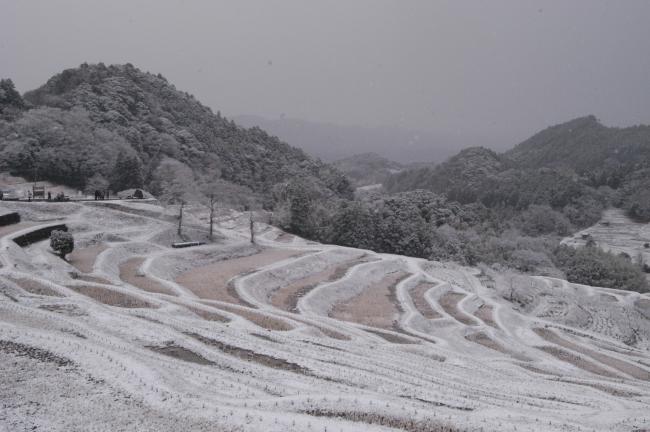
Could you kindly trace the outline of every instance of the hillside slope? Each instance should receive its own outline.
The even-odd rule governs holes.
[[[22,222],[0,230],[0,360],[0,401],[3,405],[0,429],[31,430],[45,425],[49,431],[111,429],[274,432],[331,431],[362,432],[394,430],[436,432],[512,430],[533,432],[588,431],[627,432],[647,429],[650,394],[650,299],[648,295],[577,285],[553,278],[530,277],[308,242],[258,223],[258,246],[248,243],[248,215],[224,210],[218,216],[219,242],[191,249],[171,249],[165,239],[177,228],[154,201],[100,203],[0,203],[0,212],[19,211]],[[46,241],[21,248],[12,239],[53,223],[66,223],[76,239],[77,247],[67,262],[51,254]],[[207,215],[205,208],[188,208],[187,219],[190,225],[204,226]]]
[[[639,126],[624,128],[605,127],[593,116],[574,119],[568,122],[550,127],[534,135],[503,155],[513,161],[515,165],[521,168],[556,167],[570,168],[579,174],[596,178],[606,170],[626,171],[647,167],[650,162],[650,126]]]
[[[29,177],[37,176],[79,187],[85,187],[93,176],[100,175],[118,188],[147,185],[155,189],[170,176],[187,177],[188,167],[194,178],[186,179],[193,184],[221,179],[247,188],[256,193],[267,193],[277,184],[296,177],[312,177],[323,188],[340,195],[350,194],[351,190],[345,177],[329,166],[310,157],[258,128],[244,129],[198,102],[193,96],[178,90],[162,76],[143,72],[129,64],[106,66],[100,63],[66,70],[50,79],[44,86],[23,95],[32,108],[14,121],[0,124],[2,164],[13,173]],[[117,161],[122,154],[122,167]]]

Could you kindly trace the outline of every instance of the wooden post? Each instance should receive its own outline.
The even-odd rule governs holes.
[[[250,225],[250,240],[252,244],[255,244],[255,240],[254,223],[253,215],[252,210],[250,213],[249,211]]]
[[[210,194],[210,203],[209,224],[209,238],[212,242],[213,238],[213,226],[214,210],[215,202],[214,198],[214,194]]]
[[[182,200],[181,203],[179,211],[179,215],[178,230],[177,232],[179,236],[181,236],[182,226],[183,211],[184,203]]]

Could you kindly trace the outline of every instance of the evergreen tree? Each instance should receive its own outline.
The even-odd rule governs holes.
[[[141,188],[144,183],[143,167],[141,160],[134,154],[127,154],[124,152],[120,152],[117,157],[111,178],[111,188],[116,191],[132,188]]]
[[[15,88],[13,81],[10,79],[0,79],[0,117],[5,117],[10,118],[14,116],[19,112],[25,108],[25,104],[19,92]]]

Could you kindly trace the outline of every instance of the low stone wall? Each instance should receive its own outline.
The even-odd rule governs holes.
[[[49,238],[52,231],[57,230],[64,231],[68,231],[67,225],[63,224],[53,225],[34,230],[20,236],[14,238],[13,241],[20,246],[24,247],[29,245]]]

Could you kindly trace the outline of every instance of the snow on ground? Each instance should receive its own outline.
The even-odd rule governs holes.
[[[635,222],[625,215],[624,210],[613,208],[605,211],[600,222],[575,234],[576,235],[564,239],[562,243],[572,246],[585,246],[589,235],[596,242],[599,247],[617,254],[624,253],[631,257],[634,260],[642,259],[642,261],[650,266],[650,224],[646,224]]]
[[[114,201],[105,203],[0,203],[0,211],[19,211],[23,219],[19,226],[0,228],[0,431],[42,430],[53,431],[131,430],[190,431],[639,431],[650,429],[650,298],[640,294],[577,285],[553,278],[520,276],[309,242],[257,222],[257,246],[249,243],[249,215],[225,210],[218,211],[214,242],[194,248],[172,250],[175,211],[162,209],[154,201],[134,203]],[[68,224],[78,247],[67,263],[50,252],[47,240],[20,249],[11,238],[54,222]],[[647,226],[639,226],[630,234],[626,225],[599,238],[601,227],[592,228],[596,241],[631,250],[642,248]],[[198,207],[186,209],[187,232],[206,233],[207,211]],[[610,212],[610,230],[618,222]]]

